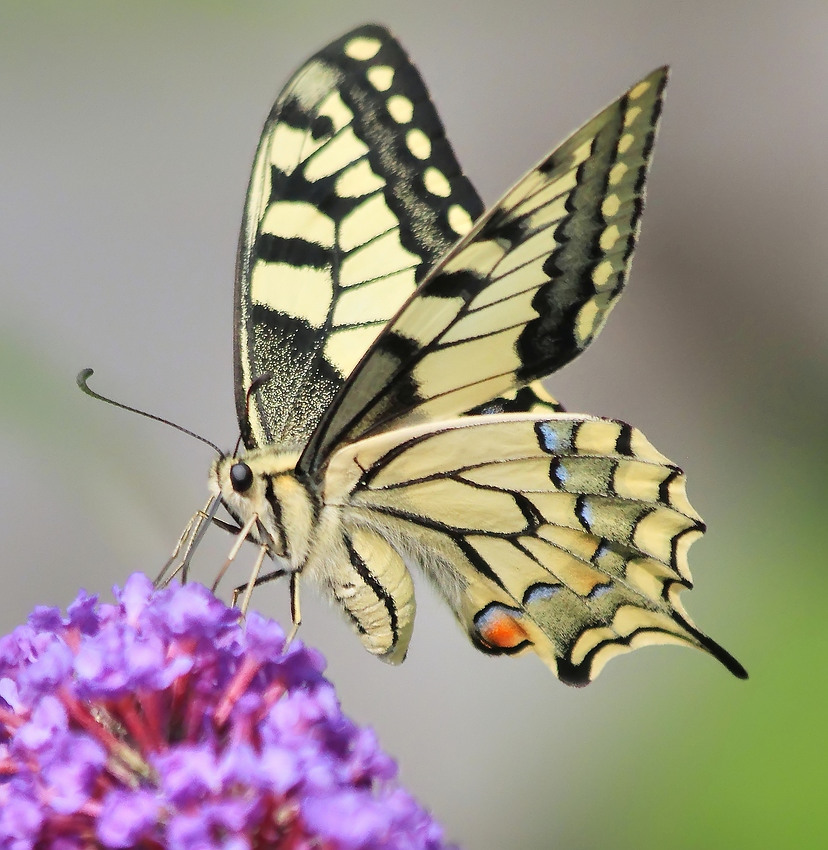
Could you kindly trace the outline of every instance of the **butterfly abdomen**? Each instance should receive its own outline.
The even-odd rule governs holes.
[[[416,607],[412,578],[399,552],[387,538],[339,506],[328,505],[323,508],[317,529],[315,545],[307,564],[307,573],[347,615],[366,649],[389,663],[399,663],[404,660],[412,632]]]

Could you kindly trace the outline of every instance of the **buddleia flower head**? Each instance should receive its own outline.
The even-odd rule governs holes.
[[[82,592],[63,615],[55,608],[37,608],[25,624],[0,640],[0,847],[21,850],[120,848],[186,850],[311,850],[433,849],[446,847],[442,830],[396,781],[396,763],[380,749],[372,730],[356,726],[342,713],[332,685],[323,677],[323,656],[297,641],[287,648],[280,626],[251,612],[240,626],[238,615],[197,584],[154,591],[149,579],[136,573],[116,592],[116,604],[104,604]]]

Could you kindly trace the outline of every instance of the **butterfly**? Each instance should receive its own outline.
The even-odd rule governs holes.
[[[237,257],[234,352],[236,406],[245,452],[217,458],[210,471],[210,491],[260,550],[255,584],[279,575],[290,575],[295,623],[299,624],[298,579],[311,579],[344,611],[367,650],[392,664],[404,660],[415,620],[415,594],[409,567],[415,565],[432,580],[477,648],[495,656],[534,651],[564,683],[588,684],[612,656],[647,644],[679,643],[707,650],[739,678],[747,675],[737,660],[693,625],[677,597],[691,582],[686,551],[706,528],[686,498],[684,474],[629,424],[565,411],[538,382],[576,357],[596,336],[623,289],[638,231],[646,177],[668,69],[654,70],[565,141],[486,211],[454,155],[419,73],[387,29],[369,24],[336,39],[301,66],[281,92],[265,124],[250,180]],[[265,556],[274,559],[277,570],[259,574]]]

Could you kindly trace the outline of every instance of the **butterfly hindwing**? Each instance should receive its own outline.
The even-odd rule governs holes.
[[[396,40],[381,26],[364,26],[331,43],[303,65],[282,91],[265,124],[252,172],[241,233],[237,264],[235,335],[236,407],[246,447],[303,444],[362,355],[430,268],[472,224],[482,211],[481,201],[459,167],[419,75]],[[273,375],[247,402],[246,394],[253,380],[266,372]]]
[[[331,405],[304,452],[299,468],[306,472],[318,468],[334,446],[380,430],[422,420],[456,416],[562,367],[592,341],[621,293],[637,235],[646,176],[667,72],[662,68],[650,74],[578,131],[521,180],[489,210],[433,270],[382,333]]]
[[[345,525],[369,527],[391,541],[432,578],[477,646],[492,654],[513,654],[533,649],[564,682],[586,685],[612,656],[646,644],[676,642],[707,649],[738,675],[743,670],[736,661],[692,624],[678,600],[679,590],[691,586],[686,550],[705,528],[687,500],[683,473],[648,442],[640,431],[620,422],[561,413],[543,418],[522,414],[498,414],[450,420],[390,431],[341,448],[332,456],[325,478],[326,499],[342,506]],[[400,605],[408,603],[407,590],[400,597]]]

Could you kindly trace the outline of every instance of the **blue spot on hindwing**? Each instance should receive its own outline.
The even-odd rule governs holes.
[[[569,434],[565,434],[561,433],[562,429],[561,423],[548,422],[538,422],[535,427],[540,447],[545,451],[551,454],[563,454],[569,451],[570,445]]]
[[[609,593],[612,589],[612,585],[609,581],[608,583],[596,585],[588,594],[588,598],[592,600],[597,600]]]
[[[550,480],[560,488],[564,488],[570,477],[570,474],[565,465],[560,459],[554,459],[550,465]]]
[[[606,556],[612,552],[606,542],[603,538],[590,559],[592,563],[597,564]]]
[[[537,583],[530,586],[524,594],[523,599],[523,604],[527,607],[533,604],[546,602],[562,591],[562,586],[544,583]]]
[[[591,531],[595,518],[595,512],[593,506],[586,497],[582,495],[576,501],[575,513],[585,530]]]

